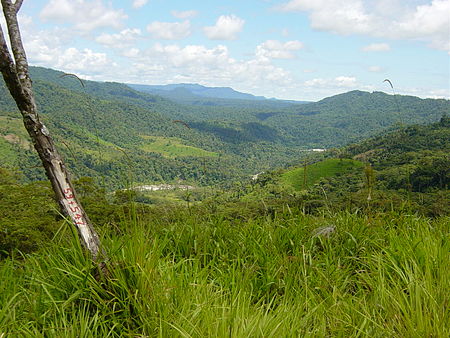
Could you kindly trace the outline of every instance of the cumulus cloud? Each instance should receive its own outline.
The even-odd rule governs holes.
[[[124,48],[129,46],[137,40],[142,34],[140,29],[135,28],[133,29],[127,28],[115,34],[108,34],[104,33],[95,38],[95,41],[105,46],[116,48]]]
[[[134,0],[132,4],[132,7],[136,9],[140,8],[147,4],[148,0]]]
[[[237,34],[242,31],[245,21],[242,19],[234,15],[221,15],[217,20],[214,26],[210,26],[204,27],[204,31],[207,37],[212,40],[233,40],[237,39]]]
[[[190,28],[190,22],[187,20],[182,22],[163,22],[155,21],[147,26],[147,31],[151,34],[153,38],[158,39],[171,40],[175,40],[182,39],[187,37],[191,35]]]
[[[276,59],[290,59],[295,58],[295,54],[292,52],[299,50],[303,48],[303,44],[299,41],[295,40],[291,41],[288,41],[284,43],[277,40],[268,40],[263,43],[257,46],[256,51],[256,55],[260,57],[264,57]]]
[[[384,71],[384,69],[382,67],[378,66],[370,66],[368,69],[369,72],[379,73]]]
[[[91,72],[102,72],[107,68],[111,67],[115,65],[107,56],[105,53],[97,53],[91,50],[86,48],[81,50],[71,47],[64,50],[61,55],[57,56],[56,64],[57,68],[62,69],[68,69],[72,71],[84,71],[88,70]]]
[[[218,45],[211,48],[201,45],[193,45],[181,46],[174,44],[165,45],[158,43],[148,49],[137,53],[133,59],[133,74],[129,75],[141,79],[148,78],[155,82],[191,82],[202,83],[206,85],[240,87],[246,90],[256,90],[260,88],[279,88],[288,87],[292,82],[292,77],[290,73],[282,68],[274,65],[266,58],[255,57],[249,60],[237,60],[232,57],[227,47],[223,45]]]
[[[304,84],[307,87],[330,88],[356,88],[358,85],[357,79],[355,77],[347,76],[341,76],[327,79],[321,78],[317,78],[305,81]]]
[[[389,44],[385,43],[373,43],[362,48],[363,51],[368,52],[374,52],[389,51],[390,49],[390,48]]]
[[[30,59],[31,64],[44,66],[69,72],[80,74],[101,74],[117,66],[113,61],[109,59],[105,53],[99,53],[87,48],[80,50],[74,47],[66,48],[53,48],[37,43],[35,44],[31,44],[27,49],[32,56]]]
[[[289,12],[304,12],[308,13],[312,28],[344,35],[353,34],[363,34],[376,37],[381,37],[393,39],[409,39],[423,41],[433,48],[450,51],[450,4],[450,0],[432,0],[429,4],[415,6],[410,2],[404,2],[376,0],[371,1],[355,0],[291,0],[277,7],[278,10]]]
[[[317,0],[313,1],[305,0],[292,0],[278,7],[281,11],[309,12],[312,27],[318,30],[331,31],[339,34],[360,33],[364,33],[368,31],[371,25],[371,17],[365,13],[363,5],[360,0]]]
[[[183,47],[176,45],[168,45],[156,44],[149,52],[152,54],[161,56],[165,59],[166,58],[174,67],[195,66],[199,66],[214,67],[219,66],[224,63],[227,63],[230,58],[227,47],[222,45],[219,45],[213,48],[209,49],[201,45],[188,45]]]
[[[117,10],[103,4],[103,1],[99,0],[90,1],[84,0],[79,0],[75,1],[71,0],[50,0],[40,13],[40,18],[44,21],[53,21],[63,23],[70,23],[74,25],[77,30],[84,31],[91,31],[97,28],[102,28],[106,27],[119,28],[122,26],[122,21],[126,19],[127,16],[122,9]]]
[[[183,11],[179,11],[173,10],[175,11],[171,11],[171,14],[175,17],[181,19],[187,19],[192,18],[196,16],[197,16],[198,12],[194,10]]]
[[[128,58],[135,58],[139,56],[141,52],[138,48],[136,48],[132,47],[134,48],[129,48],[122,51],[122,55]]]
[[[403,20],[395,21],[393,25],[394,33],[395,37],[400,38],[421,39],[429,42],[430,46],[437,49],[446,50],[450,53],[450,0],[434,0],[430,3],[432,4],[417,6],[412,15],[405,18]]]
[[[84,76],[93,76],[115,71],[117,64],[104,53],[97,52],[92,49],[88,48],[81,49],[73,47],[73,43],[74,33],[72,29],[55,27],[47,30],[38,29],[31,17],[24,15],[19,15],[22,39],[29,63],[33,65],[48,67]]]
[[[107,47],[124,47],[118,50],[120,56],[127,58],[126,63],[120,65],[121,59],[114,60],[105,52],[100,52],[92,48],[75,48],[73,41],[76,36],[73,29],[67,28],[56,28],[49,30],[40,30],[30,17],[19,17],[23,34],[24,41],[30,64],[48,67],[76,74],[88,79],[109,80],[136,83],[145,83],[147,78],[152,83],[161,83],[194,82],[214,86],[230,86],[242,91],[258,93],[273,96],[276,91],[283,92],[292,88],[293,82],[292,74],[284,68],[274,65],[271,58],[259,56],[255,54],[249,59],[239,59],[233,58],[227,46],[220,44],[210,47],[202,45],[184,45],[173,43],[156,43],[147,48],[138,48],[133,42],[143,38],[143,32],[138,29],[124,29],[114,34],[98,34],[95,41]],[[276,50],[282,48],[293,51],[300,47],[299,42],[284,42],[263,44],[269,50]]]

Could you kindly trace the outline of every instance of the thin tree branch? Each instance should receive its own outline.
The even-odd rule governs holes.
[[[2,27],[0,25],[0,71],[4,77],[5,82],[13,97],[18,104],[22,98],[23,95],[21,85],[17,75],[15,66],[14,61],[8,49],[5,37],[3,33]]]
[[[20,9],[23,2],[23,0],[16,0],[14,5],[15,5],[16,14],[18,13]]]
[[[31,80],[28,73],[28,65],[25,51],[23,46],[17,18],[16,8],[14,4],[9,0],[1,0],[2,6],[8,29],[8,32],[16,66],[17,75],[24,88],[31,88]],[[33,97],[31,90],[29,94]]]

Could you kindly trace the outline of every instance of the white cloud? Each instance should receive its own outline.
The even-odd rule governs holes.
[[[128,48],[130,49],[125,49],[122,53],[122,55],[128,58],[135,58],[139,56],[141,52],[138,48]]]
[[[278,10],[290,12],[308,12],[312,28],[323,31],[327,31],[342,35],[359,34],[394,39],[409,39],[423,41],[433,48],[450,51],[450,0],[431,0],[429,4],[415,6],[414,2],[374,0],[370,1],[356,0],[292,0],[277,7]]]
[[[31,64],[49,67],[68,72],[80,74],[100,74],[111,70],[117,66],[113,61],[109,59],[105,53],[98,53],[86,48],[82,50],[72,47],[64,49],[60,48],[53,48],[40,44],[31,44],[26,50],[31,52],[30,55],[34,55],[30,59]]]
[[[299,50],[303,48],[303,44],[299,41],[295,40],[283,43],[277,40],[268,40],[263,43],[257,46],[256,51],[257,56],[270,58],[277,59],[290,59],[295,58],[295,54],[292,52]]]
[[[427,98],[440,99],[450,99],[450,89],[436,89],[434,90],[428,90],[430,91],[426,92],[426,96]],[[418,92],[418,96],[419,95],[423,94],[423,89],[420,89],[416,92]]]
[[[120,60],[114,60],[107,53],[99,52],[91,48],[82,49],[73,47],[74,31],[70,29],[39,30],[33,20],[25,17],[20,18],[24,40],[30,64],[53,68],[76,74],[88,79],[118,81],[136,83],[161,83],[194,82],[212,86],[229,86],[242,91],[258,93],[262,95],[274,96],[276,92],[284,92],[292,88],[293,80],[291,73],[284,69],[273,64],[270,58],[255,55],[249,59],[236,59],[232,57],[228,48],[221,44],[211,47],[200,45],[185,45],[156,43],[147,49],[139,49],[132,42],[136,39],[142,38],[142,32],[137,29],[125,29],[115,34],[97,34],[96,41],[107,47],[111,46],[122,47],[119,52],[122,57],[126,57],[127,61],[123,64],[119,64]],[[294,50],[299,47],[298,42],[282,42],[281,46]],[[270,50],[276,47],[267,44]]]
[[[237,39],[237,34],[242,31],[245,21],[242,19],[234,15],[221,15],[217,20],[214,26],[210,26],[204,27],[204,31],[207,37],[212,40],[233,40]]]
[[[270,94],[269,88],[285,88],[290,86],[293,80],[291,74],[282,68],[274,66],[269,59],[256,56],[249,60],[237,60],[231,57],[228,48],[222,44],[209,48],[202,45],[194,45],[180,46],[175,44],[165,45],[158,43],[148,49],[137,53],[133,60],[132,74],[126,74],[137,79],[132,81],[138,81],[142,83],[144,79],[148,78],[154,83],[192,82],[215,86],[231,86],[238,89],[249,91],[264,88]]]
[[[132,7],[136,9],[140,8],[147,4],[148,0],[134,0],[132,4]]]
[[[190,29],[190,22],[187,20],[182,22],[163,22],[155,21],[147,26],[147,31],[152,34],[153,38],[158,39],[171,40],[175,40],[182,39],[187,37],[191,34]]]
[[[67,69],[71,71],[79,72],[83,72],[88,71],[94,73],[99,73],[104,72],[105,68],[109,68],[115,65],[104,53],[97,53],[91,50],[86,48],[81,50],[71,47],[63,51],[61,55],[56,56],[56,67],[59,69]]]
[[[165,58],[170,62],[172,66],[179,67],[190,66],[212,66],[214,67],[227,62],[230,59],[227,47],[222,45],[219,45],[213,48],[209,49],[201,45],[188,45],[184,47],[181,47],[177,45],[168,45],[156,44],[150,52],[151,54],[163,56]]]
[[[104,33],[98,36],[95,41],[105,46],[116,48],[124,48],[129,46],[139,38],[142,34],[140,29],[133,29],[127,28],[116,34],[108,34]]]
[[[116,10],[110,7],[111,5],[105,6],[101,0],[88,1],[86,0],[50,0],[40,13],[40,18],[44,21],[54,21],[62,23],[70,23],[74,25],[77,30],[84,31],[90,31],[99,28],[105,27],[120,28],[122,25],[122,21],[126,19],[127,16],[122,9]]]
[[[438,49],[445,50],[450,53],[450,0],[434,0],[428,5],[417,6],[413,14],[402,20],[394,22],[393,28],[395,36],[399,38],[404,38],[419,39],[427,41],[431,47]]]
[[[349,88],[357,86],[357,81],[355,77],[341,76],[334,78],[334,80],[335,82],[338,87],[345,87]]]
[[[308,80],[304,82],[304,85],[308,87],[321,87],[326,85],[329,81],[325,79],[321,78],[317,78],[309,80]]]
[[[396,92],[402,95],[411,95],[420,97],[425,98],[441,99],[445,99],[449,100],[450,98],[450,88],[442,89],[443,88],[438,88],[432,89],[424,87],[403,87],[401,88],[396,88]]]
[[[360,33],[364,33],[368,31],[371,24],[371,17],[364,12],[364,8],[360,0],[317,0],[313,1],[307,0],[293,0],[278,7],[281,11],[291,11],[300,12],[305,11],[310,13],[311,24],[314,29],[334,32],[339,34]]]
[[[390,48],[389,44],[385,43],[373,43],[362,48],[363,51],[368,52],[374,52],[389,51],[390,49]]]
[[[198,12],[194,10],[182,11],[177,11],[175,10],[170,13],[175,17],[181,19],[187,19],[192,18],[196,16],[197,16]]]
[[[19,19],[23,43],[26,51],[28,60],[31,65],[35,65],[47,67],[73,73],[84,76],[88,75],[103,74],[110,72],[114,72],[117,66],[105,53],[100,53],[88,48],[80,49],[72,47],[73,43],[74,33],[71,29],[57,27],[47,30],[39,30],[32,18],[25,15],[19,15]]]
[[[368,69],[369,72],[373,72],[378,73],[385,71],[384,70],[382,67],[378,66],[370,66]]]
[[[332,79],[317,78],[305,81],[304,84],[306,87],[329,88],[347,88],[345,89],[354,88],[358,88],[358,83],[356,77],[346,76],[340,76]]]

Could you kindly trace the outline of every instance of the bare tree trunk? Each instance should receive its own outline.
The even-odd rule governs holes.
[[[1,26],[0,27],[0,71],[3,76],[4,80],[22,115],[25,127],[29,134],[43,164],[47,176],[51,183],[58,203],[64,215],[70,218],[77,229],[82,244],[91,254],[94,260],[98,259],[101,251],[99,238],[77,197],[62,158],[57,150],[48,130],[39,118],[32,88],[32,82],[29,76],[28,65],[19,30],[17,15],[23,0],[16,0],[13,4],[12,0],[1,0],[4,16],[6,20],[11,47],[14,58],[12,57],[7,45]]]

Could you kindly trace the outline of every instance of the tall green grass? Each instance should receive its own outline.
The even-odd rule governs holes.
[[[44,337],[129,337],[146,336],[173,337],[294,337],[298,336],[377,337],[447,337],[450,333],[448,312],[450,283],[448,268],[450,261],[449,218],[432,220],[404,214],[381,214],[369,220],[362,215],[346,213],[317,216],[308,216],[291,210],[270,216],[261,216],[250,220],[183,210],[167,210],[150,222],[141,220],[138,214],[114,226],[103,229],[103,242],[108,252],[110,276],[99,281],[93,278],[94,267],[74,241],[67,243],[70,233],[60,233],[54,243],[42,252],[22,258],[3,261],[0,266],[0,335]],[[316,227],[335,225],[336,231],[329,237],[314,236]]]

